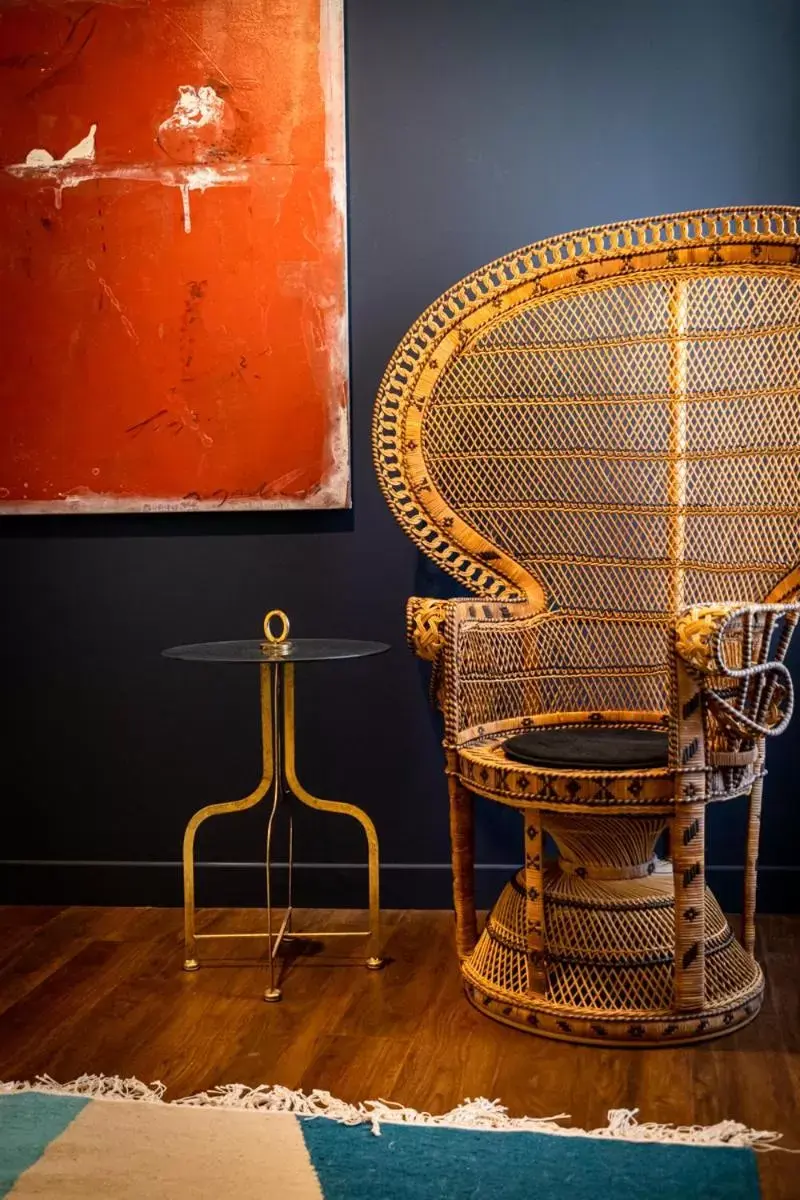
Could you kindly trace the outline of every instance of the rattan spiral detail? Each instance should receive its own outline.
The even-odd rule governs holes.
[[[786,728],[794,699],[785,656],[800,609],[800,362],[800,209],[738,209],[687,213],[579,231],[505,255],[449,290],[417,320],[386,369],[375,410],[374,447],[378,478],[397,520],[422,550],[473,593],[472,600],[410,600],[407,631],[413,648],[434,665],[434,695],[443,712],[450,797],[457,940],[468,996],[488,1014],[536,1032],[582,1040],[688,1040],[717,1035],[753,1017],[760,1003],[762,976],[753,958],[757,849],[766,738]],[[669,763],[646,771],[543,770],[508,760],[502,746],[510,734],[543,726],[665,727],[669,734]],[[478,939],[472,884],[472,797],[478,793],[522,813],[524,866],[507,886]],[[745,793],[750,796],[741,946],[705,886],[704,806]],[[560,848],[557,863],[544,860],[547,833]],[[670,833],[669,858],[656,857],[661,831]]]

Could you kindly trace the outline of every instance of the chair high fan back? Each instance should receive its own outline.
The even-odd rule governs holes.
[[[690,604],[730,600],[786,600],[800,588],[800,225],[800,209],[698,212],[585,230],[500,258],[446,293],[419,318],[386,370],[376,409],[374,440],[378,475],[389,504],[406,531],[431,558],[480,596],[617,617],[604,636],[619,641],[619,666],[629,663],[625,614],[631,614],[644,660],[667,665],[663,640],[675,614]],[[632,708],[664,708],[667,676],[651,680]]]

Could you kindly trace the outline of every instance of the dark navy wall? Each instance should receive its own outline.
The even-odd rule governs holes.
[[[794,0],[549,0],[347,0],[354,503],[352,513],[4,519],[0,526],[4,694],[0,900],[178,903],[180,840],[188,815],[204,803],[241,796],[251,789],[259,767],[256,672],[242,667],[207,667],[164,661],[159,650],[175,642],[255,636],[266,608],[285,607],[298,634],[376,638],[394,643],[391,655],[360,662],[299,669],[300,770],[309,789],[360,804],[374,815],[382,842],[385,903],[401,907],[448,903],[447,817],[436,722],[426,707],[424,670],[402,646],[404,598],[448,587],[395,526],[372,479],[370,408],[385,362],[417,312],[466,272],[520,245],[584,225],[698,207],[754,203],[800,203],[800,8]],[[797,816],[800,720],[770,751],[763,831],[762,898],[772,910],[797,909],[800,898],[800,821]],[[709,824],[712,881],[734,908],[742,858],[743,805],[713,810]],[[258,863],[263,851],[263,822],[251,813],[209,824],[198,848],[207,863]],[[485,805],[480,810],[481,891],[488,898],[519,853],[515,816]],[[300,821],[299,856],[306,863],[353,864],[363,852],[358,832],[342,820],[315,816]],[[364,871],[334,865],[302,871],[298,902],[357,903]],[[201,898],[209,902],[259,902],[262,873],[254,866],[207,867],[201,873]]]

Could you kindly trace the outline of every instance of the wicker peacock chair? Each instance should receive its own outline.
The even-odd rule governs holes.
[[[619,1044],[686,1042],[717,1036],[749,1021],[760,1009],[764,977],[754,955],[756,875],[765,739],[784,730],[792,710],[792,681],[783,662],[800,607],[800,434],[800,209],[704,211],[585,230],[508,254],[449,290],[418,319],[388,366],[377,401],[373,439],[378,476],[393,514],[423,551],[476,595],[473,599],[408,601],[408,634],[414,650],[434,664],[434,690],[443,713],[450,802],[457,947],[468,997],[480,1010],[501,1021],[552,1037]],[[515,808],[523,815],[525,865],[505,887],[479,937],[473,897],[473,793]],[[736,940],[704,878],[704,820],[706,804],[749,795],[742,943]],[[544,862],[543,833],[558,846],[558,861]]]

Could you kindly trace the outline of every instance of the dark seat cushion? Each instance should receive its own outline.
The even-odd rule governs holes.
[[[668,766],[668,735],[662,730],[619,729],[581,725],[568,728],[542,728],[512,737],[503,744],[506,756],[516,761],[554,769],[599,770],[632,770],[664,767]]]

